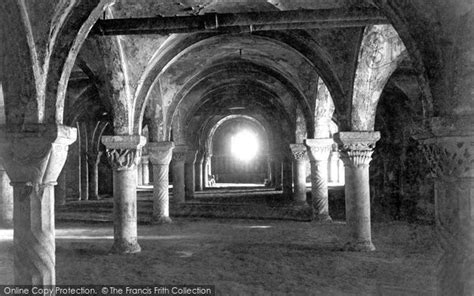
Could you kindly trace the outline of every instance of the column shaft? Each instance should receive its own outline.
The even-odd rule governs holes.
[[[99,194],[99,170],[98,168],[102,154],[102,151],[99,151],[97,154],[93,154],[89,155],[89,199],[94,200],[98,200],[100,199]]]
[[[89,173],[88,156],[89,158],[88,151],[88,135],[87,128],[85,123],[79,123],[80,128],[79,131],[80,131],[79,146],[80,164],[79,162],[80,168],[80,200],[89,200]]]
[[[345,193],[346,221],[349,228],[350,236],[351,241],[358,247],[371,249],[375,249],[372,244],[371,235],[370,202],[369,171],[369,167],[356,167],[346,166],[345,169],[346,174]]]
[[[134,253],[142,251],[137,240],[137,207],[136,184],[137,186],[136,166],[131,169],[114,169],[113,174],[114,210],[113,208],[114,224],[114,244],[112,248],[112,252],[117,253]]]
[[[10,180],[5,170],[0,163],[0,228],[11,228],[13,225],[13,188],[10,184]]]
[[[200,160],[198,160],[195,165],[195,188],[196,191],[202,191],[203,189],[203,163],[202,159]]]
[[[333,140],[329,138],[321,138],[317,139],[306,139],[305,143],[308,149],[311,167],[311,178],[312,188],[311,192],[312,196],[312,204],[314,211],[314,216],[318,221],[327,222],[331,222],[332,220],[329,214],[329,206],[328,199],[329,195],[328,188],[328,161],[329,155],[333,142]]]
[[[195,150],[191,150],[193,151],[188,151],[186,155],[185,168],[185,201],[194,199],[195,189],[195,164],[197,151]]]
[[[175,145],[171,142],[149,143],[150,158],[153,168],[153,207],[152,222],[158,224],[171,222],[169,215],[169,166],[172,156],[172,151]]]
[[[286,157],[283,161],[282,178],[283,195],[287,197],[291,198],[292,194],[293,175],[292,170],[292,163],[290,159]]]
[[[138,164],[136,168],[138,170],[136,171],[137,177],[137,185],[144,185],[143,182],[143,170],[141,161],[141,159],[139,164]]]
[[[327,179],[328,165],[328,161],[311,161],[311,170],[312,192],[312,199],[313,207],[315,211],[315,218],[321,221],[330,221],[332,220],[329,214],[329,202],[328,200],[329,196]]]
[[[149,155],[142,157],[142,183],[143,185],[147,185],[150,183],[149,164]]]
[[[275,189],[278,190],[282,190],[282,172],[283,168],[282,165],[283,165],[281,160],[279,159],[275,161]]]
[[[48,185],[39,184],[34,187],[29,186],[24,183],[14,183],[14,246],[14,276],[16,285],[54,285],[55,281],[55,240],[54,231],[55,227],[54,220],[54,189],[52,184]],[[44,186],[42,189],[38,186]]]
[[[185,202],[185,159],[187,148],[181,145],[177,145],[174,150],[172,157],[173,188],[173,198],[175,202],[180,203]]]

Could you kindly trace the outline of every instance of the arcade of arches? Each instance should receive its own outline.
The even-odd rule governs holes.
[[[344,252],[373,252],[378,246],[373,243],[372,224],[376,221],[404,220],[408,223],[433,225],[441,252],[434,281],[437,295],[474,295],[474,173],[472,169],[474,134],[474,5],[471,0],[442,1],[316,0],[143,0],[5,0],[0,2],[0,221],[3,228],[13,228],[12,269],[15,284],[56,285],[55,218],[84,216],[80,209],[95,211],[109,205],[106,217],[114,224],[112,253],[123,254],[138,253],[143,249],[138,239],[139,223],[167,228],[178,217],[182,223],[193,223],[189,216],[218,217],[242,216],[252,211],[252,218],[263,218],[270,209],[275,220],[313,221],[314,231],[345,225]],[[240,202],[229,205],[235,197]]]

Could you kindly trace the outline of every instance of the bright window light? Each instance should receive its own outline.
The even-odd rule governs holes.
[[[240,160],[244,161],[248,161],[252,159],[256,156],[258,149],[258,142],[257,138],[255,134],[248,131],[243,131],[238,133],[231,138],[231,152],[233,156]]]

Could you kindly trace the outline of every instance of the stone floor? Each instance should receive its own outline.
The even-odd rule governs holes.
[[[139,241],[143,249],[142,253],[124,256],[108,254],[113,241],[112,224],[58,223],[57,228],[57,284],[216,284],[218,295],[433,295],[435,266],[439,252],[432,240],[434,235],[431,226],[412,225],[401,223],[373,224],[373,236],[377,251],[370,253],[340,252],[345,240],[345,225],[341,222],[325,225],[310,222],[225,219],[174,218],[174,224],[161,226],[139,225]],[[12,271],[12,231],[2,230],[0,234],[0,284],[11,284],[13,280]]]

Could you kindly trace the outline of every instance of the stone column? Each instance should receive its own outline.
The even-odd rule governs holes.
[[[107,158],[113,170],[113,183],[114,205],[113,215],[114,217],[114,243],[110,252],[121,254],[141,252],[141,248],[137,241],[137,194],[136,190],[137,186],[137,165],[141,155],[141,149],[147,140],[143,137],[138,135],[125,135],[121,136],[102,136],[102,142],[106,147]]]
[[[187,146],[181,145],[177,145],[174,149],[172,155],[172,162],[173,184],[173,198],[175,202],[180,203],[185,202],[185,161],[187,149]]]
[[[101,157],[103,153],[102,151],[98,151],[97,153],[90,153],[88,158],[89,162],[89,199],[92,200],[98,200],[100,199],[98,190],[99,186],[99,182],[98,179],[99,175],[98,170],[98,166],[100,162]]]
[[[80,143],[79,147],[80,163],[79,161],[80,169],[80,200],[89,200],[89,184],[88,155],[88,134],[86,125],[84,122],[79,124],[80,129],[79,130],[80,134],[79,143]]]
[[[474,138],[473,131],[466,131],[465,127],[474,127],[472,117],[463,121],[446,123],[438,119],[434,119],[432,123],[432,133],[428,135],[418,135],[417,137],[423,145],[423,149],[435,178],[435,205],[438,240],[443,251],[439,264],[437,277],[438,287],[437,295],[474,295],[474,170],[473,166],[474,160]]]
[[[186,201],[194,199],[195,189],[195,163],[198,150],[188,150],[186,154],[185,167],[185,199]]]
[[[268,153],[270,152],[267,152],[268,155],[266,159],[267,163],[267,178],[268,182],[266,185],[269,187],[273,186],[274,172],[274,161],[273,156]]]
[[[3,152],[4,158],[4,164],[10,177],[14,195],[14,277],[15,285],[55,285],[55,237],[54,202],[54,186],[67,158],[68,146],[76,140],[77,134],[76,129],[63,126],[30,125],[25,127],[27,132],[7,135],[11,142]]]
[[[294,185],[293,200],[296,205],[307,206],[306,195],[306,161],[307,163],[306,147],[302,144],[290,144],[291,149],[293,158],[293,179]]]
[[[172,157],[172,153],[174,146],[174,142],[159,142],[155,143],[149,143],[149,160],[151,161],[153,168],[153,206],[152,223],[157,224],[170,223],[171,221],[169,214],[169,167]]]
[[[211,172],[210,168],[212,155],[208,153],[205,153],[204,157],[203,172],[203,179],[204,188],[209,186],[209,176],[211,173]]]
[[[369,165],[375,144],[380,138],[380,132],[341,132],[334,135],[335,141],[339,144],[340,154],[345,166],[345,190],[346,212],[346,222],[349,229],[350,240],[346,247],[350,250],[359,251],[372,251],[376,249],[372,243],[371,236],[370,201],[369,170]]]
[[[274,175],[274,185],[276,190],[282,190],[282,159],[280,155],[276,155],[274,158],[274,168],[275,166]]]
[[[328,197],[328,162],[329,154],[331,150],[333,141],[330,137],[325,139],[306,139],[305,143],[308,149],[308,154],[310,159],[311,169],[312,197],[312,206],[315,212],[314,213],[316,220],[324,222],[333,222],[329,214]]]
[[[284,158],[283,156],[282,171],[282,186],[283,194],[285,197],[292,198],[293,188],[293,179],[292,162],[289,156],[285,156]]]
[[[202,191],[203,189],[203,184],[204,180],[203,175],[203,163],[204,161],[202,156],[198,158],[195,164],[195,190],[198,191]]]
[[[57,206],[61,206],[66,204],[67,185],[66,182],[66,172],[64,168],[63,169],[60,174],[57,181],[57,184],[54,189],[55,199],[55,205]]]
[[[141,160],[142,178],[142,185],[147,185],[150,183],[149,164],[149,155],[144,155],[146,156],[142,156]]]
[[[339,174],[339,169],[338,164],[339,158],[339,154],[337,151],[331,150],[329,158],[328,178],[328,181],[332,183],[339,183],[340,181],[338,176]]]
[[[143,172],[142,168],[142,164],[141,159],[140,159],[136,167],[137,171],[136,169],[137,179],[137,185],[141,186],[142,184],[143,186],[143,179],[142,172]]]
[[[3,165],[3,162],[0,158],[0,228],[7,229],[12,228],[13,224],[13,187],[9,184],[11,182]]]

